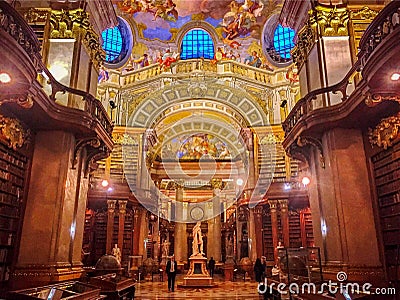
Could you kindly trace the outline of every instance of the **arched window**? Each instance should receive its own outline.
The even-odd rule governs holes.
[[[132,38],[132,34],[129,26],[124,19],[118,17],[119,22],[117,26],[107,29],[102,32],[103,46],[102,46],[106,53],[106,63],[108,67],[112,67],[117,68],[123,65],[127,60],[131,51],[133,42]]]
[[[193,29],[188,32],[184,37],[182,41],[180,59],[192,59],[197,58],[214,59],[214,45],[213,41],[211,37],[205,30],[201,29]]]
[[[295,33],[293,29],[286,27],[284,27],[280,24],[279,23],[275,30],[274,35],[274,46],[275,50],[282,58],[289,59],[291,58],[291,53],[289,52],[293,49],[294,45],[293,39],[295,35]]]

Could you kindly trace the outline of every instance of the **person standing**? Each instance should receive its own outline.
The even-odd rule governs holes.
[[[265,271],[265,269],[262,263],[260,258],[257,258],[255,263],[254,268],[255,280],[260,283],[261,281],[262,283],[262,277]]]
[[[174,292],[175,280],[177,268],[177,263],[174,258],[174,256],[172,256],[170,261],[168,261],[166,267],[166,271],[168,278],[168,290]]]
[[[215,268],[215,263],[216,263],[214,259],[213,258],[212,256],[209,262],[208,267],[210,271],[210,276],[213,277]]]

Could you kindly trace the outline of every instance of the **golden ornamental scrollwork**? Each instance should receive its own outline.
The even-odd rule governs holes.
[[[332,7],[320,6],[316,6],[314,11],[309,11],[311,24],[313,26],[318,26],[320,30],[320,34],[323,36],[348,36],[348,22],[350,18],[350,13],[346,7],[340,7],[336,6]]]
[[[32,94],[28,93],[27,95],[17,96],[16,97],[0,98],[0,106],[6,103],[15,103],[21,107],[27,109],[31,108],[32,107],[34,103]]]
[[[131,145],[133,146],[138,145],[138,143],[137,139],[126,133],[114,133],[113,136],[113,140],[115,144],[127,145]]]
[[[223,186],[223,182],[222,179],[217,178],[213,178],[210,182],[213,189],[217,189],[222,190]]]
[[[368,94],[366,99],[365,102],[367,106],[372,107],[384,101],[394,101],[399,103],[400,105],[400,94]]]
[[[50,11],[46,9],[42,9],[30,8],[29,10],[24,13],[23,14],[24,19],[28,22],[26,23],[45,23],[50,13]]]
[[[392,145],[393,141],[399,138],[400,116],[400,112],[398,115],[382,119],[380,123],[373,129],[369,128],[369,140],[372,145],[377,145],[378,147],[382,147],[386,149]]]
[[[363,20],[367,20],[371,21],[376,17],[379,12],[368,7],[369,6],[364,6],[359,10],[351,12],[351,19]]]
[[[0,142],[11,148],[15,150],[22,147],[29,137],[29,131],[25,130],[21,123],[16,119],[7,117],[0,115]]]
[[[104,61],[105,61],[106,55],[106,54],[99,41],[99,37],[92,28],[88,28],[90,29],[86,30],[85,35],[83,39],[83,44],[85,47],[90,56],[90,57],[94,64],[97,69],[99,69]]]
[[[297,40],[296,45],[291,52],[293,60],[298,68],[299,70],[306,60],[308,56],[308,54],[314,46],[316,38],[316,26],[311,23],[310,18],[305,26],[299,31]]]

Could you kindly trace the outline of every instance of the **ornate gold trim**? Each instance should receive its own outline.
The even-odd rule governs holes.
[[[303,64],[304,64],[308,56],[308,54],[314,46],[317,34],[315,23],[313,26],[309,18],[305,26],[299,31],[297,40],[296,45],[291,52],[293,60],[299,70]]]
[[[369,140],[372,146],[377,145],[378,147],[382,147],[386,149],[391,146],[393,141],[400,137],[399,133],[400,121],[400,113],[396,114],[398,115],[382,119],[380,123],[373,129],[369,128]]]
[[[399,103],[400,105],[400,95],[396,94],[373,94],[369,93],[365,102],[367,106],[372,107],[384,101],[394,101]]]
[[[340,7],[336,6],[332,7],[320,6],[316,6],[314,13],[312,10],[309,12],[310,16],[311,26],[319,26],[321,36],[349,36],[348,27],[347,25],[350,17],[350,13],[347,9],[347,7]]]
[[[352,18],[350,19],[365,20],[372,21],[377,15],[380,12],[375,10],[374,10],[367,6],[365,6],[360,9],[361,10],[351,12],[350,17]]]
[[[114,133],[113,136],[113,140],[115,144],[128,145],[136,146],[140,143],[138,143],[137,139],[126,133]]]
[[[0,115],[0,142],[13,149],[13,150],[17,150],[17,148],[21,148],[24,144],[29,136],[29,131],[26,131],[19,121],[14,118],[10,118]]]

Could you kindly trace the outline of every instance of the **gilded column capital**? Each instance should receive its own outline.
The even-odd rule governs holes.
[[[113,213],[115,212],[116,202],[118,201],[114,200],[107,200],[108,212],[109,213]]]
[[[89,20],[89,14],[85,11],[81,9],[74,10],[63,10],[59,11],[55,10],[51,11],[50,21],[51,27],[50,34],[50,38],[67,39],[72,39],[81,40],[96,68],[100,68],[106,57],[105,53],[99,41],[100,40],[98,35],[94,30]]]
[[[339,5],[331,6],[327,6],[317,5],[314,10],[310,10],[309,13],[311,24],[311,26],[319,27],[319,34],[322,36],[346,36],[349,34],[348,27],[348,22],[350,18],[350,12],[346,6],[337,6]]]
[[[271,213],[276,212],[277,208],[278,201],[276,200],[268,200],[268,205],[269,203]]]
[[[263,207],[261,206],[256,206],[254,209],[254,213],[255,217],[260,218],[262,217]]]
[[[126,209],[127,201],[125,200],[120,200],[118,201],[119,207],[119,214],[124,214],[126,213]]]
[[[287,212],[288,208],[288,200],[286,199],[282,199],[284,200],[278,200],[278,201],[281,211],[286,212]]]

